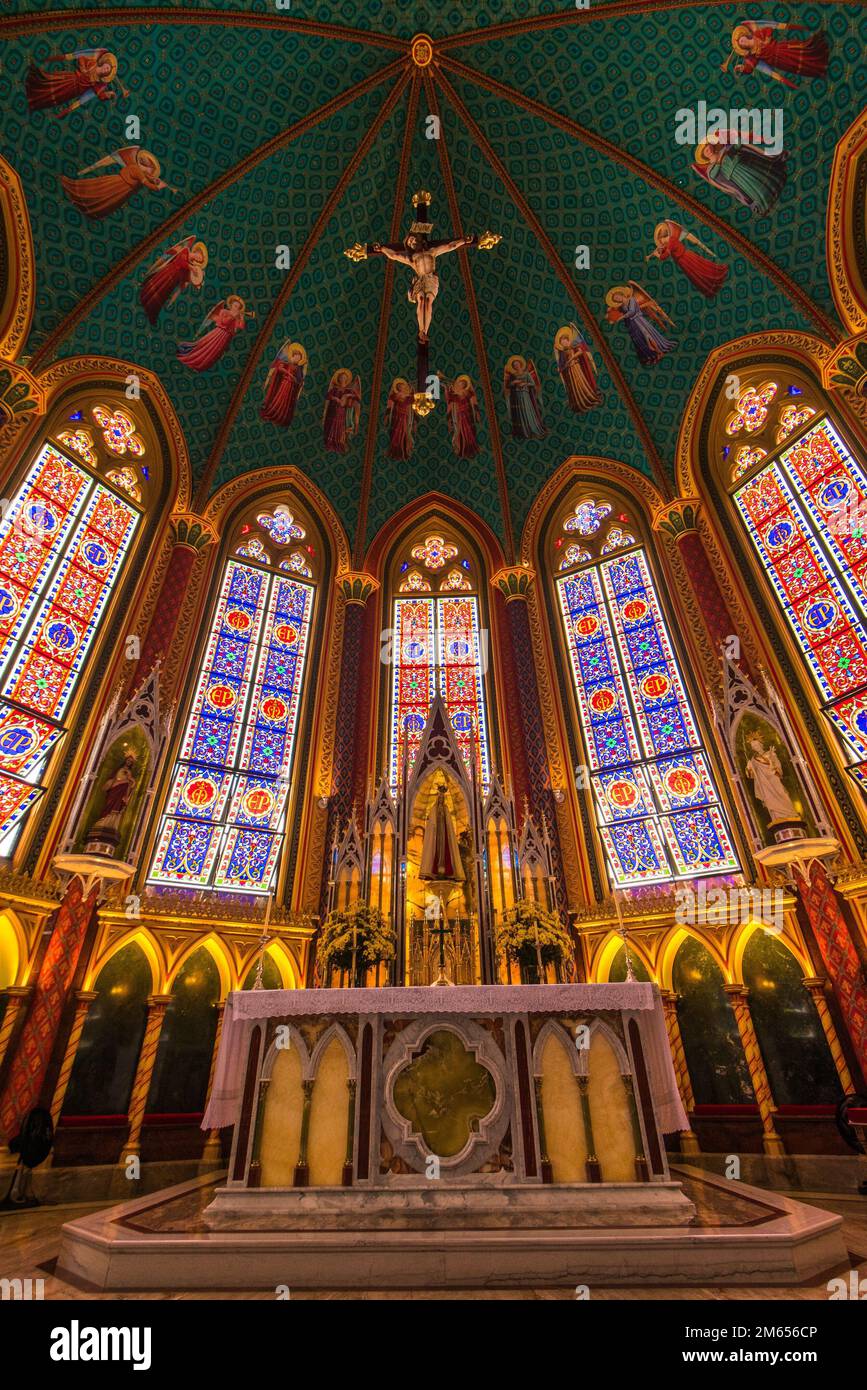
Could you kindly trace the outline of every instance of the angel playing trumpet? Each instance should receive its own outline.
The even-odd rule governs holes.
[[[653,297],[636,282],[630,279],[627,284],[613,287],[606,295],[607,318],[610,323],[624,322],[639,361],[644,365],[653,365],[674,348],[676,344],[664,336],[659,327],[673,324],[673,320],[669,317]]]
[[[77,179],[61,176],[61,184],[67,196],[77,209],[89,218],[100,219],[121,207],[141,188],[157,191],[179,191],[162,180],[159,160],[149,151],[135,145],[121,148],[80,171]],[[112,165],[119,165],[119,171],[90,178],[80,177]]]
[[[707,298],[713,298],[720,290],[728,274],[728,265],[713,262],[715,254],[696,236],[672,219],[665,219],[657,225],[654,231],[655,249],[644,259],[672,260],[698,291]],[[693,244],[707,253],[707,257],[689,249]]]

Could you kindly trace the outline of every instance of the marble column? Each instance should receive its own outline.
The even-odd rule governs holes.
[[[191,513],[185,513],[171,517],[174,543],[149,625],[142,642],[139,659],[129,684],[131,690],[137,688],[153,668],[158,658],[164,659],[174,639],[197,555],[218,538],[208,521]]]
[[[815,1005],[844,1094],[854,1093],[856,1089],[844,1055],[840,1041],[832,1019],[825,994],[825,981],[818,977],[807,976],[803,982]]]
[[[365,612],[367,601],[379,587],[378,581],[372,576],[363,572],[348,571],[338,576],[336,583],[344,604],[344,619],[332,773],[332,790],[328,809],[320,911],[324,915],[327,904],[329,874],[331,869],[331,850],[335,837],[343,834],[352,810],[354,790],[358,783],[358,761],[365,753],[358,723],[358,714],[364,702],[360,700],[363,659]]]
[[[677,1083],[685,1111],[688,1117],[694,1112],[695,1101],[682,1038],[677,1010],[677,994],[671,990],[662,990],[661,994],[667,1031]],[[700,1150],[698,1137],[691,1128],[680,1134],[681,1152],[685,1154],[697,1154]]]
[[[74,1017],[54,1091],[50,1108],[52,1121],[56,1129],[60,1117],[75,1058],[83,1029],[91,1004],[98,996],[97,991],[78,990],[75,996],[76,1001]]]
[[[214,1005],[217,1015],[217,1024],[216,1028],[205,1101],[205,1110],[210,1100],[215,1076],[217,1061],[221,1039],[225,1009],[225,1001],[219,1001]],[[209,1132],[202,1154],[202,1163],[212,1163],[219,1162],[221,1158],[220,1129],[213,1129]]]
[[[538,690],[527,601],[536,574],[528,565],[501,568],[492,578],[491,583],[504,600],[512,651],[504,653],[504,663],[513,669],[517,698],[516,722],[509,730],[510,745],[517,748],[516,766],[525,781],[528,801],[537,823],[546,822],[551,837],[555,874],[553,888],[558,910],[565,912],[569,904],[563,868],[558,819],[552,790],[545,732]]]
[[[1,1069],[15,1029],[16,1022],[33,991],[33,986],[9,986],[0,992],[5,1000],[5,1007],[0,1024],[0,1067]]]
[[[129,1128],[119,1161],[122,1167],[130,1156],[139,1156],[141,1132],[161,1032],[168,1006],[172,999],[172,995],[151,995],[147,1002],[147,1020],[130,1098],[128,1116]]]
[[[6,1142],[17,1133],[22,1121],[39,1100],[63,1014],[73,985],[80,956],[98,898],[100,882],[84,883],[76,874],[71,880],[55,915],[49,941],[36,978],[32,1001],[20,1032],[0,1100],[0,1136]]]
[[[748,988],[742,984],[726,984],[724,988],[730,999],[741,1040],[763,1127],[763,1147],[768,1156],[783,1156],[786,1150],[775,1127],[776,1107],[748,1004]]]
[[[863,1077],[867,1081],[867,983],[856,944],[836,892],[823,864],[814,861],[808,880],[800,872],[795,876],[799,902],[799,911],[805,931],[812,936],[833,989],[839,1012]],[[857,1078],[854,1089],[860,1089]]]

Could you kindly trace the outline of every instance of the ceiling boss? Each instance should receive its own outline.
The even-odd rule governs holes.
[[[414,407],[417,414],[425,415],[433,408],[434,398],[428,391],[428,357],[429,335],[434,301],[439,291],[439,277],[436,271],[436,259],[442,255],[471,245],[485,251],[494,248],[502,239],[499,234],[487,231],[480,235],[463,236],[449,240],[430,240],[433,225],[430,219],[431,194],[421,190],[411,197],[415,215],[409,232],[401,243],[356,243],[343,253],[356,263],[372,255],[381,255],[390,260],[406,266],[414,272],[407,298],[416,305],[418,327],[417,350],[417,377]]]

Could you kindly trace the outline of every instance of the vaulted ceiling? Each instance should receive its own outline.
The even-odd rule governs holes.
[[[100,352],[140,364],[159,375],[185,430],[201,499],[242,471],[286,461],[309,473],[337,507],[358,554],[394,509],[434,487],[467,503],[487,521],[509,549],[541,484],[566,457],[577,452],[616,458],[659,480],[670,474],[681,413],[699,368],[713,347],[766,327],[805,329],[834,342],[840,335],[825,263],[825,214],[832,149],[862,107],[867,86],[867,12],[851,4],[789,5],[788,18],[829,37],[828,77],[798,76],[791,88],[764,75],[722,71],[740,7],[689,0],[596,0],[584,11],[570,3],[454,4],[321,0],[279,9],[271,0],[137,7],[11,0],[17,12],[2,17],[3,151],[25,184],[36,252],[38,295],[27,357],[39,369],[58,356]],[[348,245],[403,236],[412,220],[411,193],[430,190],[435,236],[492,229],[503,237],[493,251],[469,250],[442,260],[430,344],[431,371],[471,376],[481,404],[480,453],[470,461],[453,454],[443,403],[418,425],[411,460],[388,459],[382,414],[393,377],[414,377],[416,323],[407,270],[374,257],[355,265],[342,254]],[[676,111],[699,104],[783,108],[787,184],[770,216],[760,217],[701,180],[692,169],[693,146],[675,141]],[[174,192],[143,190],[104,220],[90,221],[66,199],[59,182],[129,142],[124,123],[131,113],[142,123],[138,143],[155,153]],[[127,99],[90,103],[66,117],[28,109],[24,87],[28,66],[86,46],[115,52]],[[674,349],[653,366],[640,365],[623,324],[606,321],[605,292],[633,278],[673,319]],[[142,278],[159,255],[190,234],[206,243],[210,257],[203,289],[184,291],[151,327],[138,300]],[[671,262],[645,261],[662,218],[674,218],[695,234],[730,271],[718,295],[706,300]],[[176,357],[178,343],[195,337],[207,311],[234,292],[257,314],[210,371],[195,374]],[[573,321],[590,340],[604,402],[584,415],[570,412],[552,353],[555,331]],[[305,386],[291,427],[278,427],[259,418],[267,369],[286,340],[302,342],[310,360]],[[534,359],[541,381],[546,438],[514,440],[503,390],[503,363],[514,353]],[[361,425],[345,456],[325,451],[322,406],[332,373],[342,366],[360,374],[363,398]],[[420,32],[433,37],[435,61],[424,69],[412,62],[411,39]],[[590,267],[576,268],[576,247],[589,247]],[[430,139],[430,115],[440,116],[440,139]],[[289,247],[289,265],[278,264],[277,247]]]

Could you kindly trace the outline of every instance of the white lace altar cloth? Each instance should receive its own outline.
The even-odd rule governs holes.
[[[295,1016],[373,1015],[385,1013],[396,1017],[459,1014],[499,1016],[535,1013],[587,1014],[606,1010],[639,1015],[645,1062],[659,1129],[663,1134],[686,1130],[689,1126],[678,1091],[658,986],[644,981],[600,984],[503,985],[295,990],[239,990],[228,995],[212,1092],[202,1123],[202,1129],[215,1129],[236,1123],[240,1111],[250,1031],[255,1020],[283,1020]]]

